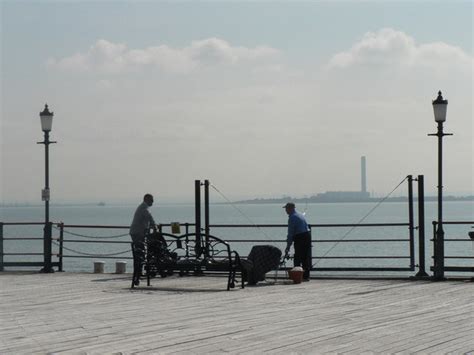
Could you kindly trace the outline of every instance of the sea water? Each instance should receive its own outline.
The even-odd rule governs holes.
[[[387,202],[379,205],[372,203],[314,203],[297,205],[298,210],[305,213],[308,223],[316,226],[312,227],[314,267],[409,267],[409,226],[349,227],[330,227],[326,224],[408,223],[408,204],[404,202]],[[66,225],[117,226],[126,227],[130,224],[136,205],[99,206],[91,205],[85,206],[72,205],[68,206],[51,206],[50,211],[50,221],[66,223],[64,238],[64,271],[91,271],[93,260],[106,260],[106,271],[113,272],[115,260],[128,260],[131,268],[130,238],[127,229],[73,228]],[[210,204],[210,224],[249,225],[245,227],[211,227],[210,234],[230,242],[232,247],[245,257],[253,245],[270,244],[285,250],[287,216],[281,204]],[[445,242],[445,255],[459,257],[445,261],[447,266],[472,266],[474,258],[474,244],[467,235],[474,224],[474,201],[446,201],[443,205],[443,221],[461,221],[470,223],[455,225],[444,225],[445,239],[462,239],[457,242]],[[4,261],[41,261],[43,257],[32,255],[11,255],[7,254],[41,253],[43,248],[42,235],[42,226],[4,226],[4,238],[14,238],[3,241]],[[158,204],[149,209],[158,223],[180,222],[184,234],[184,223],[195,223],[195,210],[193,204]],[[44,220],[44,206],[31,207],[0,207],[0,222],[40,222]],[[426,270],[432,265],[433,235],[432,221],[437,220],[437,202],[426,202],[425,207]],[[366,239],[401,239],[404,241],[358,242]],[[415,231],[415,263],[418,263],[418,231]],[[90,243],[95,240],[104,240],[120,243]],[[38,240],[15,240],[23,237],[38,237]],[[59,230],[53,228],[53,238],[59,237]],[[415,203],[414,219],[417,227],[418,217]],[[53,245],[53,253],[58,253],[58,246],[56,241]],[[274,224],[278,227],[258,227],[262,224]],[[259,240],[259,242],[239,242],[235,240]],[[367,259],[354,259],[354,257],[367,256]],[[103,259],[107,255],[118,259]],[[167,226],[163,231],[171,233]],[[190,226],[190,233],[195,230]],[[386,259],[378,257],[394,257]]]

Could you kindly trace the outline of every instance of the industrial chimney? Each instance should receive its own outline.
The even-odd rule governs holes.
[[[364,195],[366,195],[367,191],[366,172],[366,158],[367,157],[363,156],[361,158],[361,193]]]

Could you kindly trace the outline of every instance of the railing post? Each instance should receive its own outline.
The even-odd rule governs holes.
[[[201,181],[199,180],[195,180],[195,222],[196,244],[195,246],[196,250],[196,256],[200,256],[202,252],[201,243]]]
[[[418,175],[418,234],[419,264],[419,270],[415,277],[420,278],[425,278],[429,276],[426,272],[425,267],[425,221],[424,198],[424,175]]]
[[[59,265],[58,270],[59,272],[63,272],[63,251],[64,233],[64,224],[65,223],[61,222],[59,224],[60,231],[59,240]]]
[[[209,214],[209,180],[205,180],[204,185],[204,204],[205,212],[204,210],[205,222],[205,256],[209,258],[209,236],[210,232],[209,219],[210,219]]]
[[[415,270],[415,260],[414,231],[415,227],[414,226],[414,220],[413,197],[413,175],[408,175],[408,197],[409,219],[409,238],[410,260],[410,269]]]
[[[55,271],[52,267],[52,222],[49,221],[45,223],[44,228],[43,244],[44,252],[44,263],[43,267],[40,271],[40,272],[47,273],[51,273]]]
[[[310,258],[310,262],[311,268],[310,266],[310,271],[314,270],[313,265],[313,252],[312,254],[313,246],[313,238],[312,229],[313,231],[312,225],[308,224],[308,226],[310,230],[310,234],[311,238],[309,258]]]
[[[443,261],[444,261],[441,253],[440,252],[440,243],[438,239],[438,235],[437,231],[438,227],[438,222],[436,221],[432,221],[433,231],[433,262],[434,280],[438,279],[437,278],[436,274],[440,273],[440,270],[443,266]]]
[[[0,271],[4,271],[4,253],[3,236],[3,231],[4,223],[2,222],[0,222]]]
[[[185,241],[186,245],[185,252],[185,257],[188,258],[189,256],[189,247],[188,249],[189,241],[189,236],[188,238],[189,230],[189,223],[185,223]]]

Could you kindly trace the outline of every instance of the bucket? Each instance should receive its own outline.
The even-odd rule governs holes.
[[[288,271],[288,275],[291,280],[292,280],[294,284],[298,284],[302,282],[304,272],[302,268],[300,267],[294,267],[294,268]]]

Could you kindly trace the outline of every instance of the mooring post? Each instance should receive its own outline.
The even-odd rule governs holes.
[[[410,260],[410,267],[413,271],[415,268],[415,260],[414,231],[415,227],[414,226],[414,220],[413,197],[413,175],[408,175],[408,196],[409,218],[409,238]]]
[[[424,197],[424,175],[418,175],[418,234],[419,264],[419,271],[415,276],[418,278],[425,278],[429,276],[426,272],[425,267],[425,220]]]
[[[200,256],[202,252],[201,243],[201,181],[199,180],[195,180],[195,222],[196,244],[195,246],[196,250],[196,256]]]
[[[205,209],[204,213],[205,219],[205,256],[208,257],[209,255],[209,240],[210,228],[209,207],[209,180],[205,180],[204,185],[204,205]]]

